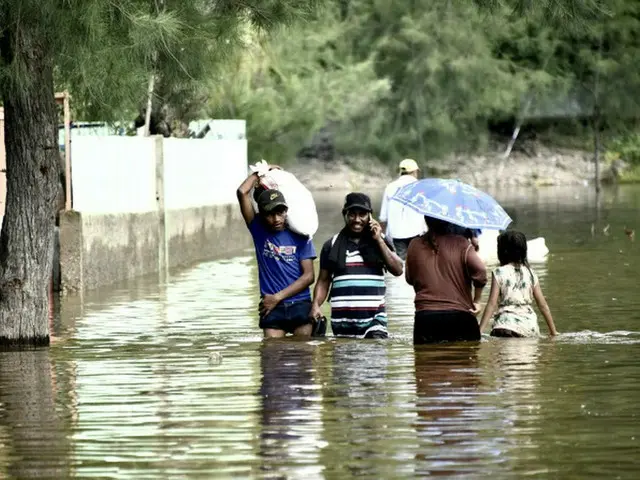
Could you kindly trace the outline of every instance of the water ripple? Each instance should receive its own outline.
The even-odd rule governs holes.
[[[56,340],[50,349],[0,353],[0,478],[109,478],[120,479],[197,478],[337,479],[358,477],[396,479],[438,476],[450,478],[636,478],[639,422],[637,406],[640,388],[637,276],[631,265],[640,264],[639,253],[619,237],[590,236],[591,212],[536,196],[514,203],[517,226],[533,236],[543,234],[553,254],[546,264],[535,266],[561,335],[552,339],[485,339],[478,343],[413,347],[413,291],[402,278],[387,277],[390,340],[384,341],[355,341],[330,337],[308,341],[263,341],[257,325],[257,273],[252,256],[205,263],[173,275],[161,286],[152,278],[86,295],[81,302],[66,298],[53,324]],[[619,232],[633,209],[602,211],[613,232]],[[329,207],[338,223],[342,197]],[[324,223],[321,238],[340,225]],[[585,240],[575,243],[577,232],[584,232]]]

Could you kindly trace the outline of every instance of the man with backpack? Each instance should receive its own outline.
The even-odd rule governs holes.
[[[370,198],[362,193],[351,193],[346,196],[343,212],[345,227],[338,233],[324,243],[320,257],[320,273],[314,290],[311,315],[315,320],[322,317],[321,306],[325,301],[330,292],[332,332],[337,336],[348,336],[362,338],[388,338],[385,302],[386,287],[384,277],[385,270],[396,276],[403,275],[403,261],[395,254],[393,244],[384,236],[381,225],[371,217],[372,210]]]

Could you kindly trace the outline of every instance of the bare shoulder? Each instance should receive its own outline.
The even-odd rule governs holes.
[[[466,238],[460,235],[445,235],[438,238],[438,242],[448,246],[452,249],[456,251],[460,250],[466,252],[471,245],[470,241]],[[475,250],[471,249],[472,250],[475,252]]]
[[[408,249],[415,249],[420,248],[420,246],[424,244],[424,237],[422,236],[418,236],[414,238],[409,242]]]

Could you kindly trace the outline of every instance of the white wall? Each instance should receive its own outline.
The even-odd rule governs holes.
[[[247,140],[185,139],[169,138],[164,140],[163,150],[164,154],[164,164],[165,206],[166,210],[175,210],[210,205],[222,205],[236,202],[236,189],[247,176]]]
[[[79,212],[92,214],[115,214],[152,212],[157,210],[156,191],[156,174],[155,137],[98,136],[76,136],[71,145],[72,165],[73,208]],[[174,210],[213,205],[222,205],[236,202],[235,191],[247,174],[247,139],[184,139],[168,138],[163,140],[164,186],[165,210]]]
[[[102,214],[140,213],[156,211],[156,165],[154,149],[154,139],[150,137],[101,136],[75,136],[71,145],[72,159],[72,175],[73,209],[83,213]]]

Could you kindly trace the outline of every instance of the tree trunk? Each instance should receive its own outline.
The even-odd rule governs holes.
[[[47,345],[49,341],[48,317],[49,307],[48,291],[52,268],[56,199],[59,187],[58,149],[52,59],[46,39],[41,36],[35,22],[23,22],[18,17],[7,24],[0,41],[1,55],[5,65],[18,65],[12,71],[20,74],[3,79],[1,86],[5,112],[6,179],[7,185],[6,211],[0,236],[0,345]]]
[[[601,188],[600,169],[600,153],[601,149],[600,134],[600,126],[599,115],[596,107],[596,113],[593,120],[594,148],[595,177],[595,187],[596,193],[599,193]]]
[[[349,14],[350,0],[339,0],[340,8],[340,17],[341,21],[345,21],[348,17]]]
[[[600,169],[600,150],[601,145],[600,136],[600,98],[599,94],[600,84],[600,66],[598,62],[595,73],[593,93],[594,105],[593,116],[594,152],[595,174],[595,190],[597,194],[599,193],[601,188]],[[602,61],[603,36],[601,32],[599,39],[598,61]]]
[[[153,92],[155,80],[155,74],[152,74],[149,80],[147,98],[147,104],[145,114],[144,137],[149,136],[150,132],[151,117],[152,113],[153,103]]]

